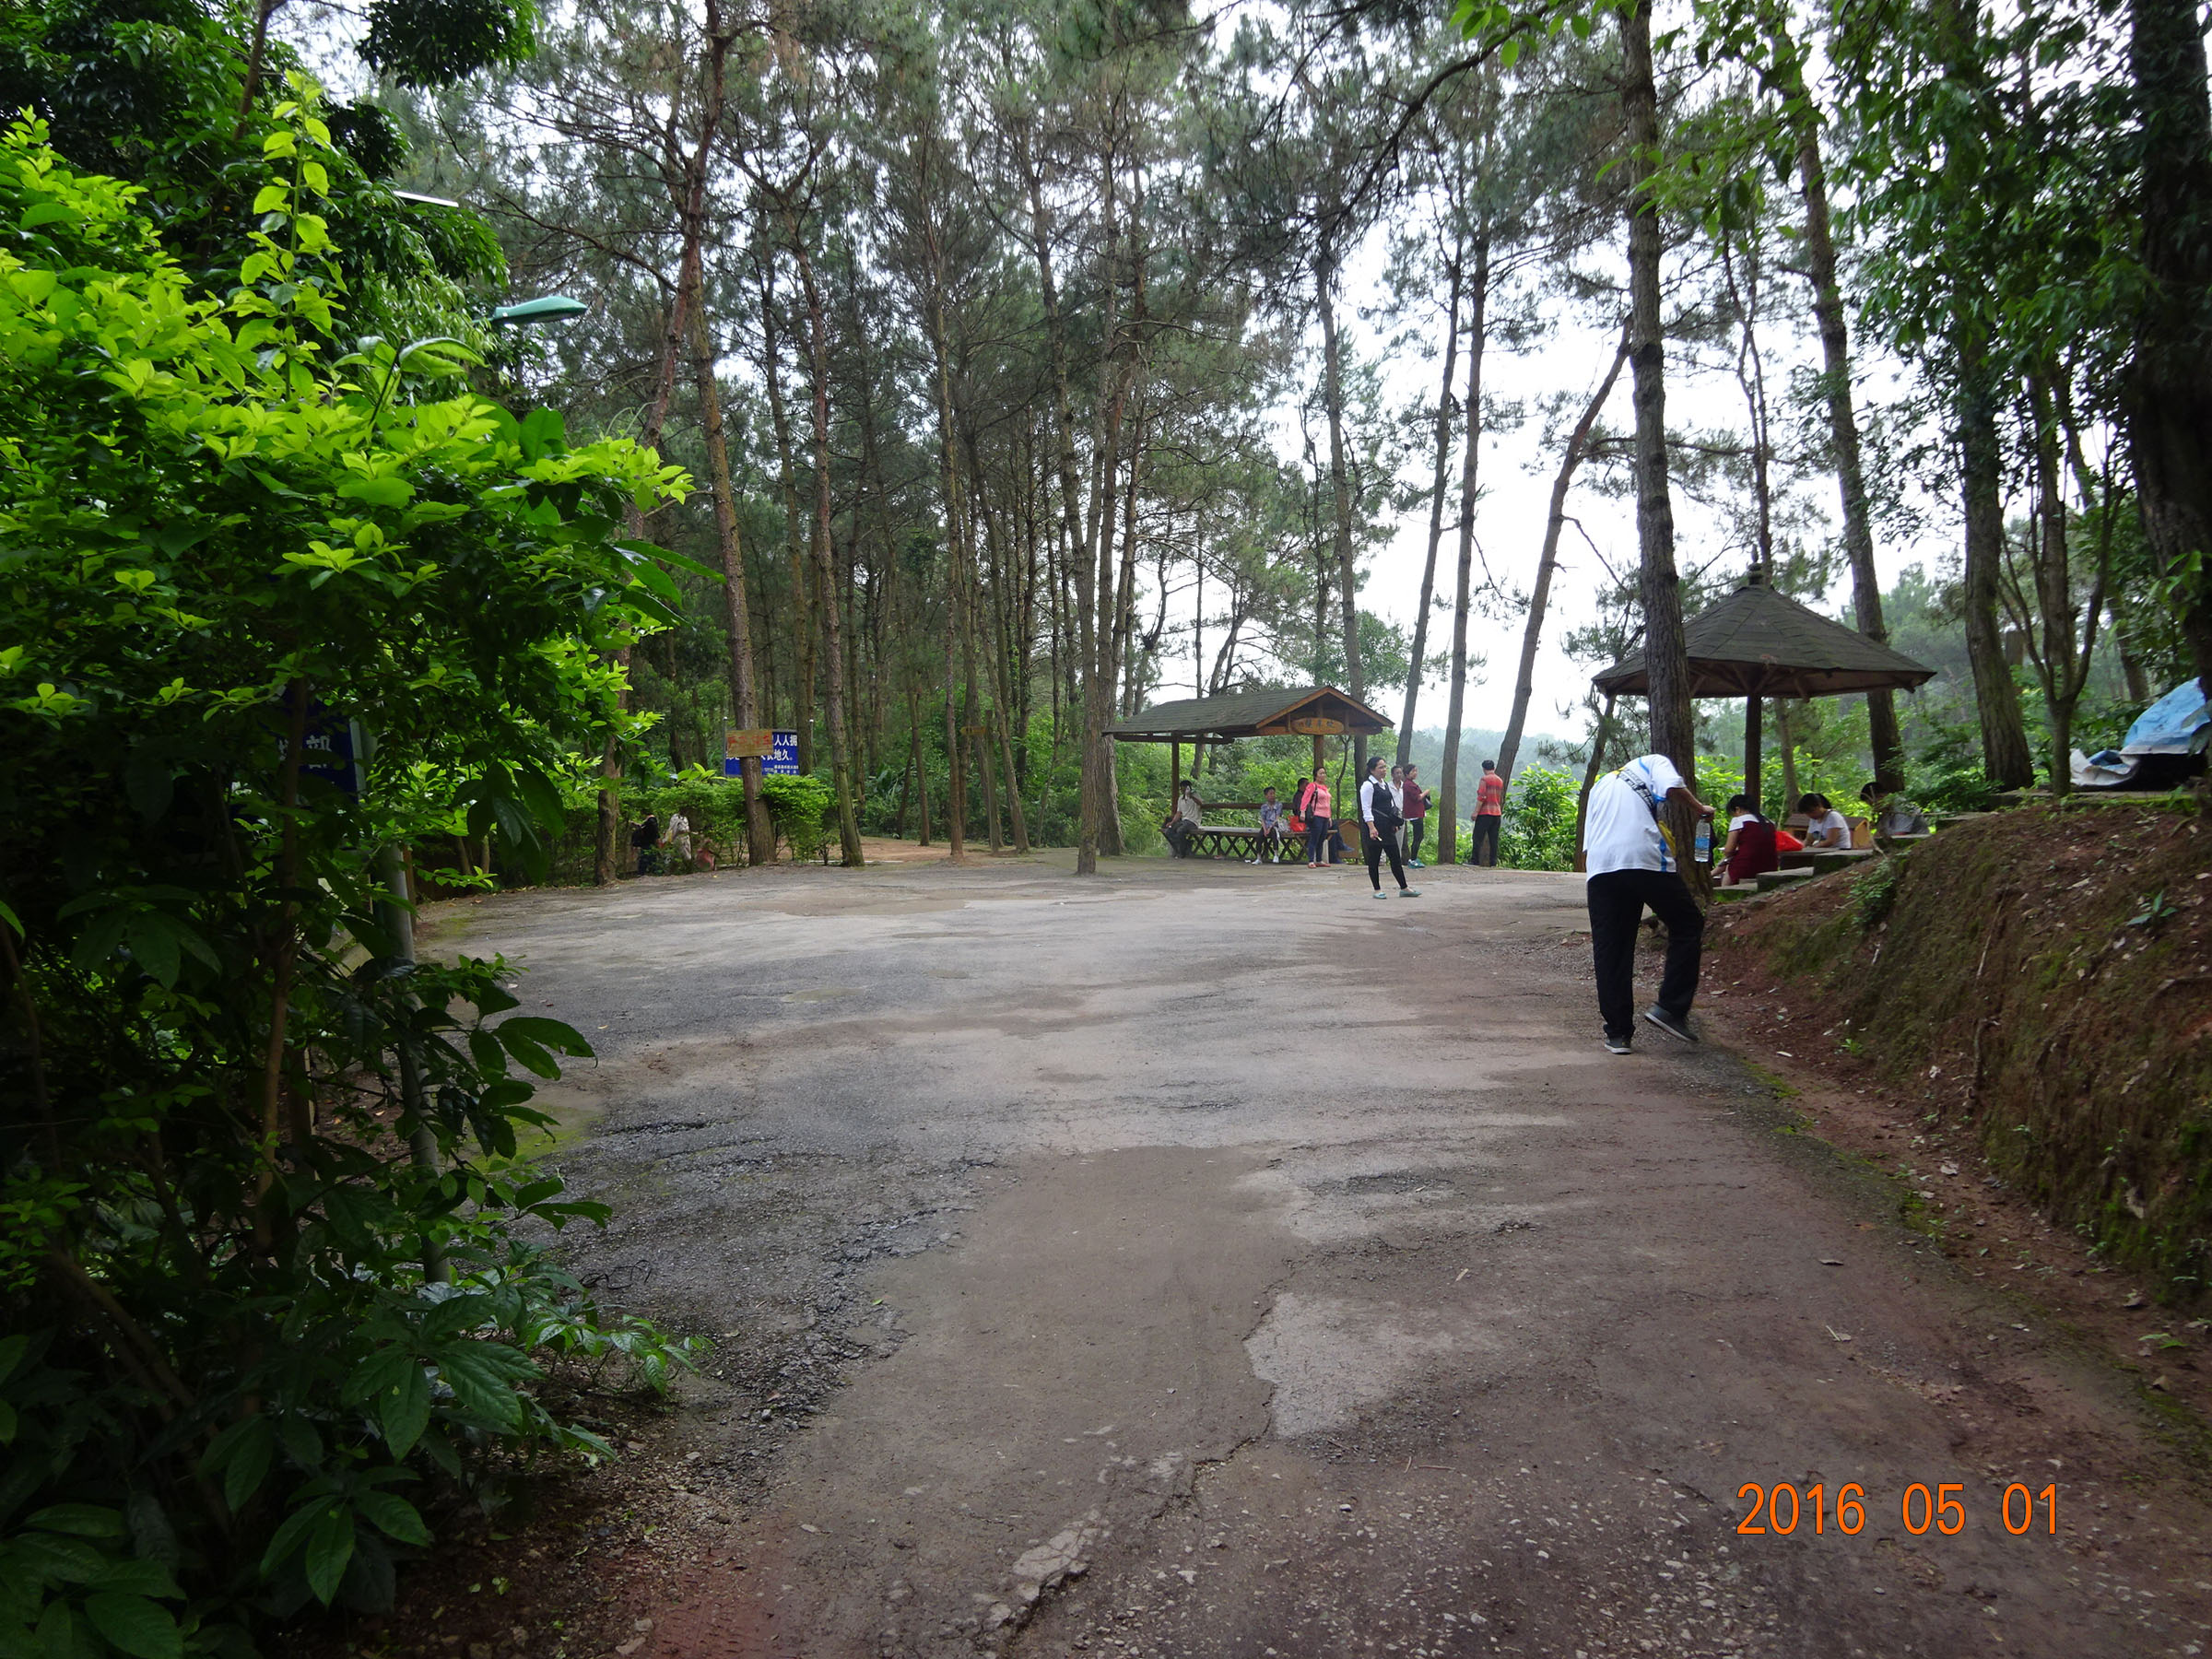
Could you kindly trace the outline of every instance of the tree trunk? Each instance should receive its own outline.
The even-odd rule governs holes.
[[[1841,509],[1843,546],[1853,574],[1853,611],[1858,631],[1879,643],[1888,643],[1853,393],[1853,369],[1817,115],[1805,85],[1798,52],[1775,28],[1775,57],[1784,67],[1783,95],[1788,101],[1802,194],[1806,212],[1804,244],[1824,360],[1824,388]],[[1884,687],[1865,693],[1876,787],[1886,792],[1901,788],[1903,754],[1893,691]]]
[[[1798,794],[1794,735],[1790,722],[1791,700],[1778,697],[1773,705],[1775,734],[1780,753],[1783,777],[1782,817],[1785,818],[1796,810]]]
[[[713,351],[704,312],[703,288],[695,259],[691,276],[695,296],[690,326],[693,367],[701,410],[701,423],[713,500],[717,544],[724,576],[727,661],[733,707],[738,726],[748,727],[755,717],[755,692],[743,559],[729,468]],[[773,861],[775,841],[760,794],[760,762],[757,757],[741,760],[747,830],[747,860],[752,865]]]
[[[779,459],[779,488],[784,508],[788,560],[792,584],[793,624],[791,629],[795,664],[793,703],[797,741],[797,765],[802,775],[812,775],[815,685],[816,599],[828,600],[827,593],[817,594],[810,591],[788,416],[782,387],[773,276],[773,249],[761,249],[761,294],[762,364]]]
[[[1453,391],[1459,335],[1459,309],[1463,280],[1463,266],[1456,251],[1449,268],[1446,347],[1436,417],[1430,515],[1410,664],[1396,747],[1396,761],[1401,768],[1409,762],[1419,687],[1421,683],[1430,606],[1442,526],[1442,512],[1449,466]]]
[[[1966,640],[1974,685],[1986,777],[2000,789],[2031,786],[2036,771],[2026,735],[2018,689],[2005,653],[1999,622],[2004,546],[2001,448],[1994,399],[1987,383],[1989,371],[1977,324],[1966,322],[1959,346],[1960,384],[1959,441],[1964,508],[1963,603]]]
[[[993,723],[1000,751],[999,759],[1006,778],[1008,821],[1015,852],[1028,853],[1030,845],[1010,727],[1016,712],[1008,655],[1011,649],[1001,628],[994,626],[991,648],[986,651],[997,705],[997,717]],[[981,479],[981,458],[971,429],[966,437],[970,454],[971,524],[981,518],[990,559],[994,593],[1006,587],[1006,559],[996,521],[983,497]]]
[[[1628,246],[1630,272],[1630,336],[1636,418],[1635,455],[1644,655],[1649,674],[1648,702],[1652,751],[1667,756],[1694,791],[1696,787],[1695,730],[1675,548],[1665,420],[1664,346],[1661,298],[1662,229],[1654,180],[1659,159],[1660,133],[1650,31],[1652,0],[1634,0],[1619,15],[1625,55],[1623,101],[1628,151],[1624,171],[1629,185]],[[1688,806],[1677,806],[1668,814],[1677,846],[1688,850],[1695,829]],[[1677,859],[1687,880],[1699,882],[1695,860]]]
[[[1511,711],[1498,758],[1499,775],[1510,784],[1533,695],[1533,679],[1565,516],[1564,508],[1574,475],[1585,454],[1598,418],[1614,387],[1629,349],[1629,336],[1624,327],[1621,342],[1601,382],[1572,430],[1552,486],[1546,534],[1532,590]]]
[[[2197,0],[2131,0],[2129,52],[2143,168],[2139,218],[2140,260],[2152,289],[2136,313],[2135,348],[2124,383],[2129,451],[2147,540],[2160,573],[2182,579],[2180,621],[2202,689],[2212,699],[2212,242],[2205,225],[2212,206],[2212,101],[2208,101],[2206,51]]]
[[[1343,396],[1340,345],[1335,312],[1335,265],[1333,253],[1324,252],[1315,269],[1316,294],[1324,347],[1324,399],[1329,429],[1335,555],[1342,616],[1343,639],[1348,695],[1364,702],[1364,679],[1359,637],[1350,486],[1343,435]],[[1362,732],[1354,737],[1354,770],[1364,778],[1367,752],[1367,735]]]
[[[924,752],[922,745],[918,692],[910,685],[907,694],[910,713],[911,752],[919,805],[917,845],[931,845],[931,829],[929,812],[929,788]]]
[[[1456,863],[1457,786],[1468,663],[1468,629],[1482,423],[1480,401],[1487,327],[1488,241],[1482,246],[1468,362],[1460,494],[1453,638],[1446,728],[1439,790],[1437,863]]]
[[[853,802],[851,737],[846,720],[848,689],[843,658],[844,606],[835,567],[830,460],[830,353],[825,312],[802,231],[794,216],[786,215],[786,229],[800,275],[807,316],[811,365],[816,508],[813,530],[815,572],[821,599],[828,721],[842,864],[849,868],[863,867],[865,860]]]
[[[1089,722],[1088,678],[1095,671],[1097,618],[1094,607],[1095,547],[1085,533],[1080,475],[1073,413],[1068,344],[1051,251],[1051,219],[1043,200],[1041,178],[1025,128],[1016,132],[1016,148],[1029,200],[1032,242],[1052,365],[1055,434],[1066,546],[1063,571],[1073,582],[1077,639],[1068,657],[1070,668],[1078,664],[1081,685],[1068,687],[1070,717],[1078,689],[1084,694],[1080,724],[1088,737]],[[1095,874],[1097,865],[1097,807],[1091,750],[1086,746],[1078,755],[1079,799],[1076,874]],[[1105,339],[1111,348],[1114,332],[1115,287],[1107,283]]]

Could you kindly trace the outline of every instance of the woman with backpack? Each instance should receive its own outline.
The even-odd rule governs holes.
[[[1331,815],[1333,803],[1325,780],[1316,775],[1303,789],[1296,805],[1299,814],[1305,821],[1308,853],[1308,868],[1312,869],[1322,868],[1332,829]]]
[[[1398,844],[1404,822],[1400,797],[1387,777],[1385,757],[1376,756],[1369,763],[1368,773],[1359,789],[1359,812],[1364,831],[1366,863],[1376,899],[1386,897],[1380,887],[1380,862],[1386,853],[1401,897],[1418,897],[1418,890],[1408,888]]]

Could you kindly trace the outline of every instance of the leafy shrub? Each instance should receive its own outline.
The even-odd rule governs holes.
[[[1507,792],[1500,830],[1500,863],[1513,868],[1560,871],[1572,869],[1575,856],[1574,830],[1581,780],[1563,771],[1539,765],[1518,767]]]
[[[562,760],[625,727],[613,654],[670,615],[666,555],[609,538],[627,507],[675,493],[681,478],[625,441],[571,447],[552,414],[515,415],[456,384],[471,359],[448,342],[339,344],[342,285],[319,200],[337,159],[304,85],[271,112],[252,254],[211,299],[159,246],[135,189],[62,166],[34,124],[0,136],[0,1653],[151,1655],[237,1649],[245,1624],[314,1602],[388,1603],[394,1561],[429,1542],[430,1499],[489,1498],[519,1458],[606,1450],[558,1416],[543,1368],[629,1352],[649,1383],[688,1353],[645,1326],[607,1317],[518,1231],[604,1218],[514,1159],[535,1084],[590,1047],[559,1021],[519,1015],[500,961],[413,962],[382,849],[457,822],[528,866],[560,819]],[[351,723],[364,740],[358,777],[313,763]]]
[[[1927,812],[1986,811],[1994,807],[1998,792],[1983,773],[1979,734],[1973,725],[1963,723],[1936,724],[1930,736],[1905,758],[1905,794]]]
[[[828,827],[835,804],[834,787],[829,780],[808,775],[767,775],[762,778],[762,794],[777,836],[790,845],[794,856],[803,861],[818,857],[830,831]]]

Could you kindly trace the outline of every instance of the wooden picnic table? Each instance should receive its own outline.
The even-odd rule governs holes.
[[[1247,858],[1257,850],[1262,832],[1257,826],[1218,824],[1202,820],[1193,833],[1189,855]],[[1257,813],[1262,802],[1205,802],[1205,811],[1246,811]],[[1288,852],[1293,840],[1286,825],[1281,830],[1281,844]],[[1289,808],[1284,807],[1284,815],[1287,819]]]

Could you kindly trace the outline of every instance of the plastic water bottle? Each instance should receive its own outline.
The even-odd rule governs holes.
[[[1695,834],[1694,852],[1696,861],[1704,864],[1711,864],[1712,855],[1712,825],[1711,819],[1700,817],[1698,821]]]

